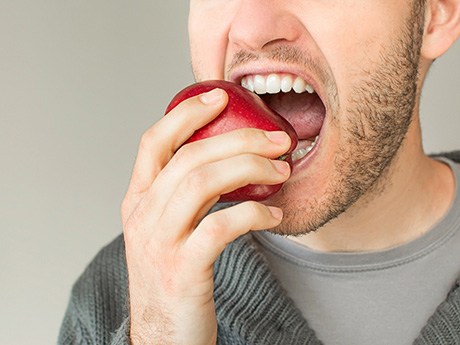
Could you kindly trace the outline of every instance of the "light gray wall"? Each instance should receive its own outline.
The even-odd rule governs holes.
[[[67,302],[71,285],[100,247],[121,232],[119,206],[128,183],[140,135],[159,117],[175,92],[192,81],[189,63],[186,31],[187,1],[129,0],[90,0],[69,1],[47,0],[0,0],[0,232],[0,345],[54,344]]]
[[[161,116],[166,105],[175,92],[192,81],[189,63],[186,32],[187,1],[117,0],[68,1],[46,0],[0,0],[0,191],[0,268],[1,272],[0,291],[0,344],[51,344],[55,342],[72,283],[101,246],[120,233],[119,206],[128,182],[140,135],[150,125]],[[424,93],[422,111],[428,152],[460,148],[457,132],[460,127],[459,67],[460,47],[458,43],[452,51],[435,64]]]

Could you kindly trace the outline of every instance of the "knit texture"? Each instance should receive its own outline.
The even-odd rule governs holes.
[[[215,268],[215,289],[214,293],[218,322],[218,344],[320,344],[299,311],[285,294],[271,273],[266,262],[253,243],[250,236],[245,236],[231,244],[216,263]]]
[[[129,344],[128,335],[129,324],[128,293],[127,273],[123,238],[119,236],[110,244],[101,250],[74,285],[72,291],[71,296],[59,335],[59,344],[95,344],[109,344],[116,345]]]
[[[215,298],[218,321],[218,345],[278,344],[309,345],[321,344],[298,310],[284,293],[263,257],[257,250],[250,236],[244,236],[229,245],[215,265]],[[127,305],[127,276],[123,239],[121,236],[102,250],[88,267],[74,286],[69,304],[59,336],[59,344],[109,344],[116,345],[129,344],[129,317]],[[460,344],[460,282],[457,282],[447,299],[437,309],[414,344],[419,345],[447,345]]]
[[[421,334],[413,344],[420,345],[443,344],[460,344],[460,280],[458,280],[445,301],[438,307],[434,315],[430,319],[427,324],[422,330]]]
[[[251,235],[245,235],[230,244],[215,263],[215,289],[214,293],[218,325],[218,345],[247,345],[251,344],[288,345],[315,345],[322,344],[316,337],[314,332],[282,288],[270,270],[268,264],[253,242]],[[119,236],[110,244],[101,250],[74,285],[69,303],[60,331],[58,343],[64,345],[102,344],[119,345],[129,345],[129,327],[128,284],[123,237]],[[414,341],[414,345],[460,345],[460,281],[456,282],[446,299],[438,308],[422,330],[420,336]],[[460,151],[444,155],[455,160],[460,160]]]

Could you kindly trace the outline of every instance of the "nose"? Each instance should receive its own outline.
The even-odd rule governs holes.
[[[301,35],[303,26],[292,10],[288,8],[285,1],[273,0],[241,0],[233,20],[228,34],[230,44],[235,45],[237,48],[250,50],[254,51],[266,49],[271,45],[296,41]]]

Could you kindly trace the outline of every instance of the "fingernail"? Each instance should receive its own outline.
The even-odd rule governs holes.
[[[269,206],[268,208],[272,216],[277,219],[280,220],[283,218],[283,212],[280,208],[276,207]]]
[[[290,173],[290,166],[288,162],[277,160],[273,160],[271,161],[277,171],[283,175],[289,175]]]
[[[209,105],[218,103],[223,97],[223,90],[217,88],[210,91],[200,95],[199,98],[202,103],[206,105]]]
[[[283,145],[287,143],[290,139],[286,132],[282,131],[275,131],[271,132],[265,132],[266,135],[269,140],[279,145]]]

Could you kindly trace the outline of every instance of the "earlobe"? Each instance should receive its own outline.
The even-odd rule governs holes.
[[[426,21],[425,25],[424,40],[422,48],[422,56],[429,60],[434,60],[444,54],[456,40],[460,34],[460,0],[427,0],[427,6]]]

